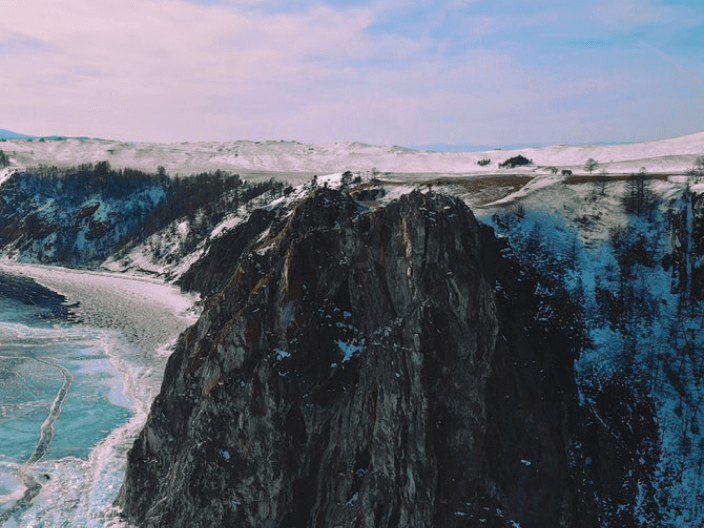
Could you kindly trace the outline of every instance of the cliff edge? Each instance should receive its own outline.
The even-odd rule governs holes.
[[[130,452],[125,480],[117,501],[126,520],[140,526],[334,527],[467,526],[524,527],[595,526],[578,473],[580,451],[574,436],[577,407],[572,364],[578,347],[559,325],[538,316],[540,303],[529,280],[513,262],[502,257],[501,244],[461,201],[441,195],[414,192],[376,210],[367,209],[344,193],[319,188],[313,195],[279,218],[232,265],[231,279],[208,300],[199,322],[182,335],[167,365],[161,391],[153,404],[149,419]]]

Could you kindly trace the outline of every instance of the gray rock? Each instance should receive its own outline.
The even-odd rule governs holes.
[[[225,286],[209,298],[199,322],[182,335],[167,365],[163,385],[144,428],[129,454],[127,474],[117,502],[127,520],[140,526],[336,527],[593,526],[593,515],[569,466],[577,464],[573,424],[578,410],[572,372],[575,345],[556,329],[549,331],[535,316],[539,305],[533,287],[512,262],[501,257],[499,243],[462,202],[445,196],[415,192],[376,210],[368,210],[344,193],[322,188],[271,225],[268,235],[237,261]]]

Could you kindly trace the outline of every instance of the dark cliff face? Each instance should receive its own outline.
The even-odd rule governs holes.
[[[704,267],[701,262],[704,255],[704,194],[685,192],[676,207],[668,211],[667,215],[669,222],[671,252],[664,257],[662,264],[665,269],[671,269],[673,278],[672,283],[672,291],[678,293],[682,302],[689,303],[704,300]]]
[[[536,317],[538,302],[529,285],[522,284],[518,268],[501,258],[500,245],[489,228],[481,228],[468,208],[456,199],[414,192],[378,210],[367,211],[347,195],[322,188],[285,217],[276,220],[260,243],[244,256],[226,285],[209,299],[200,321],[184,334],[166,369],[164,382],[145,427],[130,452],[126,477],[117,502],[128,520],[141,526],[335,527],[460,526],[592,526],[591,516],[570,468],[577,463],[572,435],[576,407],[571,351],[558,330],[551,331]]]
[[[186,271],[176,282],[183,290],[200,293],[204,296],[209,296],[221,290],[232,275],[234,264],[238,262],[242,255],[255,243],[257,238],[269,227],[276,216],[277,211],[268,209],[255,209],[247,220],[228,232],[210,242],[207,252]]]
[[[102,195],[89,187],[89,183],[96,179],[91,172],[85,176],[85,186],[78,185],[75,180],[69,182],[61,177],[51,178],[28,173],[15,173],[0,186],[0,249],[25,261],[72,266],[96,266],[113,252],[118,241],[135,226],[139,224],[160,199],[164,192],[155,185],[147,183]]]

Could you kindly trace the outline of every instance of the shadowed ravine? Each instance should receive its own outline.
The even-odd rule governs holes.
[[[28,507],[33,499],[40,493],[42,486],[32,475],[27,472],[30,466],[40,461],[46,453],[54,437],[54,425],[61,414],[62,406],[73,381],[73,377],[68,369],[63,366],[43,358],[37,358],[29,356],[0,356],[0,359],[19,359],[34,360],[55,367],[61,371],[64,380],[50,408],[49,414],[42,424],[40,430],[40,436],[38,442],[29,458],[21,467],[17,476],[22,481],[26,489],[22,497],[6,510],[0,513],[0,524],[5,523],[16,513]]]

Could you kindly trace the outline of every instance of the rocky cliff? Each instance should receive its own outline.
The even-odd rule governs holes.
[[[528,276],[501,254],[501,245],[488,227],[481,227],[464,203],[441,195],[412,193],[380,209],[368,210],[344,193],[320,188],[290,212],[280,214],[249,249],[231,260],[232,275],[208,301],[199,322],[183,334],[167,365],[161,392],[154,402],[148,421],[129,454],[127,474],[117,502],[127,520],[140,526],[336,527],[465,526],[529,527],[592,526],[596,524],[581,470],[584,446],[575,439],[579,412],[571,368],[578,346],[559,309],[550,317]]]
[[[52,177],[48,175],[19,172],[13,174],[0,185],[0,251],[4,256],[21,261],[72,266],[96,266],[114,251],[118,242],[123,236],[140,223],[164,196],[164,190],[154,183],[147,180],[125,184],[123,188],[115,184],[111,187],[104,181],[99,185],[96,173],[88,170],[74,174]]]
[[[669,222],[669,251],[662,260],[663,267],[672,272],[672,291],[679,294],[680,301],[684,303],[693,303],[704,299],[704,194],[698,194],[690,192],[684,192],[680,198],[672,203],[674,207],[668,210],[666,215]]]

